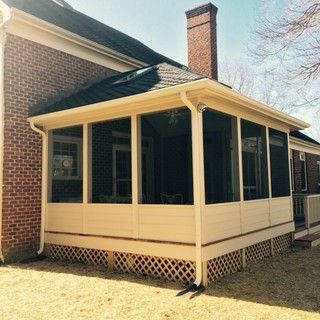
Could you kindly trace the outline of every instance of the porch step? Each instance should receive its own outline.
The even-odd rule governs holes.
[[[295,246],[314,247],[320,244],[320,232],[316,232],[316,233],[305,235],[296,239],[295,238],[294,244]]]

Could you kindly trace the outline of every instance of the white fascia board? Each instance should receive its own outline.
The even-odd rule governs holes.
[[[145,63],[117,52],[102,45],[59,27],[31,15],[15,8],[11,8],[11,18],[6,24],[6,30],[7,32],[38,43],[79,57],[121,72],[123,72],[146,66],[147,64]]]
[[[104,108],[108,108],[117,105],[122,105],[132,103],[136,103],[152,99],[159,98],[178,93],[184,91],[190,94],[192,91],[199,90],[200,101],[201,99],[201,90],[209,89],[213,96],[223,96],[224,99],[237,103],[246,108],[264,116],[267,116],[283,123],[291,129],[303,129],[310,126],[309,124],[263,104],[244,96],[225,86],[209,79],[206,78],[175,86],[126,97],[89,105],[56,112],[48,114],[30,117],[29,120],[39,124],[45,125],[45,121],[67,117],[73,115],[85,114],[87,112],[91,112],[100,110]]]
[[[300,139],[295,137],[291,137],[291,135],[289,139],[290,149],[291,149],[299,151],[317,155],[320,155],[320,145],[317,145]]]
[[[276,119],[290,126],[290,129],[297,130],[305,129],[310,127],[310,124],[289,115],[274,108],[257,101],[253,99],[243,95],[236,91],[230,88],[215,81],[210,81],[209,79],[208,85],[209,89],[211,89],[213,93],[219,94],[224,98],[239,104],[246,108],[250,109],[263,115],[272,118]]]
[[[8,20],[10,19],[11,15],[10,9],[4,2],[0,0],[0,10],[3,14],[3,23],[4,23]]]

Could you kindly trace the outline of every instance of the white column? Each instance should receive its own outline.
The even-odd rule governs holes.
[[[201,280],[202,276],[202,216],[203,208],[205,204],[204,170],[203,151],[203,138],[202,113],[200,113],[195,109],[191,109],[192,127],[192,148],[193,170],[193,193],[195,212],[196,253],[196,278]]]
[[[242,234],[243,225],[243,221],[244,201],[244,197],[243,178],[243,167],[242,150],[242,146],[241,127],[241,120],[238,116],[237,119],[237,136],[238,142],[237,140],[238,150],[238,160],[239,166],[238,170],[239,174],[239,185],[240,191],[239,189],[240,195],[240,231]]]
[[[138,115],[131,115],[131,156],[132,178],[132,191],[133,223],[133,238],[139,238],[139,207],[138,209],[139,201],[139,197],[141,197],[141,192],[139,188],[141,187],[140,178],[139,180],[141,169],[141,163],[140,159],[141,155],[141,151],[140,144],[141,146],[140,132],[140,128]]]
[[[82,163],[83,165],[82,169],[83,175],[83,204],[87,204],[88,202],[88,181],[89,179],[88,174],[89,170],[88,165],[88,144],[89,140],[88,133],[88,124],[86,123],[84,124],[83,125],[83,144],[82,142],[83,149],[83,153],[82,155],[83,159]]]
[[[269,211],[269,226],[271,226],[271,210],[272,192],[272,186],[271,167],[271,163],[270,150],[269,131],[269,127],[266,127],[266,141],[267,157],[267,161],[268,179],[268,189],[269,197],[268,195]]]

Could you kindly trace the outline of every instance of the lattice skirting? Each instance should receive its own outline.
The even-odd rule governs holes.
[[[111,269],[117,270],[130,273],[154,276],[160,278],[187,283],[192,283],[195,279],[196,269],[195,262],[175,259],[120,252],[115,252],[100,250],[50,244],[46,244],[46,254],[55,260],[64,260],[96,265],[103,265]],[[256,262],[274,254],[278,254],[284,251],[291,246],[292,240],[291,232],[272,239],[261,242],[207,261],[206,266],[207,279],[208,283],[225,276],[241,270],[249,263]]]
[[[278,254],[284,251],[290,247],[292,243],[292,237],[291,233],[289,233],[250,246],[224,255],[210,260],[207,263],[207,275],[208,283],[212,282],[217,279],[221,278],[227,275],[241,270],[248,264],[259,261],[274,254]]]
[[[119,252],[115,252],[66,246],[50,244],[51,245],[46,245],[46,254],[54,260],[71,261],[97,265],[104,265],[111,269],[117,270],[130,273],[155,276],[156,277],[186,283],[192,283],[195,279],[195,262],[182,260],[151,256]]]

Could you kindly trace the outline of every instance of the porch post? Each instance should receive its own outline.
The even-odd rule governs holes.
[[[191,112],[192,138],[192,153],[193,175],[193,193],[195,213],[195,223],[196,257],[196,285],[205,284],[206,280],[203,276],[206,272],[203,272],[207,265],[207,264],[202,261],[202,213],[205,202],[204,171],[203,138],[203,121],[202,112],[199,112],[197,107],[193,105],[187,97],[185,92],[181,92],[181,99],[190,110]]]
[[[287,141],[288,155],[288,159],[289,177],[289,186],[290,202],[291,218],[293,222],[294,220],[293,202],[293,195],[292,193],[293,187],[292,174],[291,170],[294,170],[294,167],[291,168],[291,164],[290,159],[291,153],[289,137],[289,132],[287,132]],[[293,173],[294,175],[294,172]]]
[[[82,167],[83,173],[83,204],[87,204],[89,199],[89,172],[91,168],[89,170],[89,151],[88,153],[89,147],[89,133],[88,124],[86,123],[84,124],[83,125],[83,159],[82,164],[83,162],[83,169]]]
[[[268,195],[269,209],[269,226],[271,226],[271,213],[270,206],[271,208],[272,190],[272,186],[271,167],[271,161],[270,150],[269,131],[269,127],[266,127],[266,139],[267,157],[267,161],[268,179],[268,189],[269,197]]]
[[[131,115],[131,150],[132,184],[132,195],[133,217],[133,238],[139,238],[139,213],[138,209],[139,201],[139,197],[141,196],[141,192],[138,190],[141,186],[140,179],[140,173],[141,171],[139,166],[141,165],[140,157],[141,155],[140,144],[141,146],[140,131],[139,120],[138,115]]]
[[[237,139],[238,155],[238,159],[239,167],[238,165],[239,182],[240,208],[240,230],[242,234],[243,225],[242,220],[243,222],[244,202],[244,197],[243,178],[243,168],[242,149],[242,145],[241,126],[241,120],[238,116],[237,119]]]

